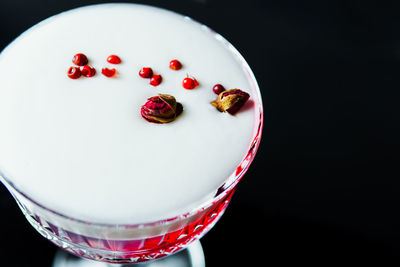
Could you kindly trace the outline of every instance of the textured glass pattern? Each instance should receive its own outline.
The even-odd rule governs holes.
[[[191,219],[184,217],[181,218],[181,228],[169,232],[168,221],[164,225],[162,234],[136,239],[126,239],[122,240],[91,237],[75,233],[55,224],[42,216],[34,212],[23,203],[27,200],[20,197],[16,198],[20,207],[27,219],[36,230],[43,236],[61,248],[77,256],[99,261],[113,263],[126,263],[143,262],[156,259],[176,253],[205,234],[219,219],[228,205],[234,191],[232,188],[224,197],[212,203],[207,207],[202,208],[195,212]],[[152,226],[145,225],[141,226],[134,227],[137,231],[141,231],[145,228],[151,228]],[[106,233],[111,226],[103,226]],[[155,223],[153,227],[159,227]],[[49,219],[54,221],[54,217]],[[130,226],[124,226],[126,229]],[[122,228],[118,231],[124,231]]]

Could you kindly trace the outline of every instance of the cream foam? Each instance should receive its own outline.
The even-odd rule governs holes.
[[[0,168],[19,189],[46,207],[77,219],[101,223],[141,223],[172,217],[189,211],[214,194],[245,156],[258,124],[260,95],[244,64],[216,35],[200,24],[175,13],[152,7],[130,4],[107,4],[81,8],[60,14],[44,21],[25,32],[0,54],[0,126]],[[148,98],[160,93],[172,94],[184,106],[184,113],[174,122],[160,125],[147,122],[140,115],[140,108]],[[219,112],[209,104],[217,97],[211,90],[215,83],[221,83],[227,88],[239,88],[249,93],[251,101],[235,116]],[[72,64],[73,55],[80,52],[86,54],[98,73],[95,77],[70,80],[65,73]],[[100,74],[102,67],[112,67],[105,60],[111,53],[120,56],[123,62],[115,66],[120,74],[115,78],[106,78]],[[149,80],[139,77],[138,70],[148,65],[165,79],[157,88],[148,84]],[[187,74],[192,75],[201,83],[195,90],[184,90],[180,84]],[[177,58],[185,65],[181,71],[169,70],[169,60]]]

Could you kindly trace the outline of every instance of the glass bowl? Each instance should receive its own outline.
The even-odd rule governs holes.
[[[229,42],[206,26],[200,25],[204,30],[210,32],[218,40],[224,44],[241,65],[251,84],[252,98],[249,104],[255,108],[256,123],[253,136],[247,153],[239,165],[212,197],[191,211],[172,218],[165,218],[158,221],[141,224],[98,224],[69,217],[59,212],[52,210],[33,199],[13,184],[0,169],[0,179],[15,199],[29,222],[39,233],[59,247],[77,256],[97,261],[120,264],[127,264],[144,262],[161,258],[178,252],[200,238],[211,229],[222,215],[228,205],[238,183],[246,172],[254,158],[260,142],[263,123],[263,112],[261,96],[256,80],[250,68],[242,56]],[[187,21],[191,19],[186,17]]]

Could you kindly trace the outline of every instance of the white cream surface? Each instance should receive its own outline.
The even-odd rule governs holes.
[[[258,124],[258,93],[245,67],[233,53],[205,27],[182,16],[162,9],[132,4],[107,4],[80,8],[57,15],[33,27],[19,37],[0,54],[0,169],[17,188],[46,207],[71,217],[89,222],[127,224],[150,222],[175,216],[191,210],[214,194],[246,155]],[[140,116],[140,108],[148,98],[160,93],[172,94],[184,106],[184,112],[174,122],[166,124],[149,123]],[[217,97],[211,90],[215,83],[221,83],[227,88],[239,88],[249,93],[251,101],[235,116],[219,112],[209,103]],[[97,71],[96,77],[73,80],[67,77],[67,70],[72,64],[72,57],[77,53],[84,53]],[[163,82],[157,87],[149,86],[149,79],[143,79],[138,74],[141,67],[151,67],[155,73],[163,75]],[[199,81],[200,86],[193,90],[185,90],[181,83],[188,73]],[[108,78],[101,74],[102,67],[116,67],[118,77]],[[123,60],[120,65],[111,65],[105,61],[110,54],[116,54]],[[178,71],[169,70],[169,61],[179,59],[184,67]]]

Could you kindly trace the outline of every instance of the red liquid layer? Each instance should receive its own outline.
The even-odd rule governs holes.
[[[39,224],[34,228],[40,228],[39,232],[54,243],[64,249],[78,256],[100,261],[114,263],[123,263],[142,262],[152,260],[172,254],[184,248],[189,244],[204,235],[216,222],[226,208],[235,190],[231,190],[228,194],[207,208],[199,210],[198,213],[204,213],[197,218],[194,214],[194,220],[190,219],[182,228],[161,235],[138,239],[126,240],[103,239],[90,237],[67,231],[48,222],[41,220],[38,216],[34,216],[34,220]],[[48,235],[52,235],[50,239]]]

